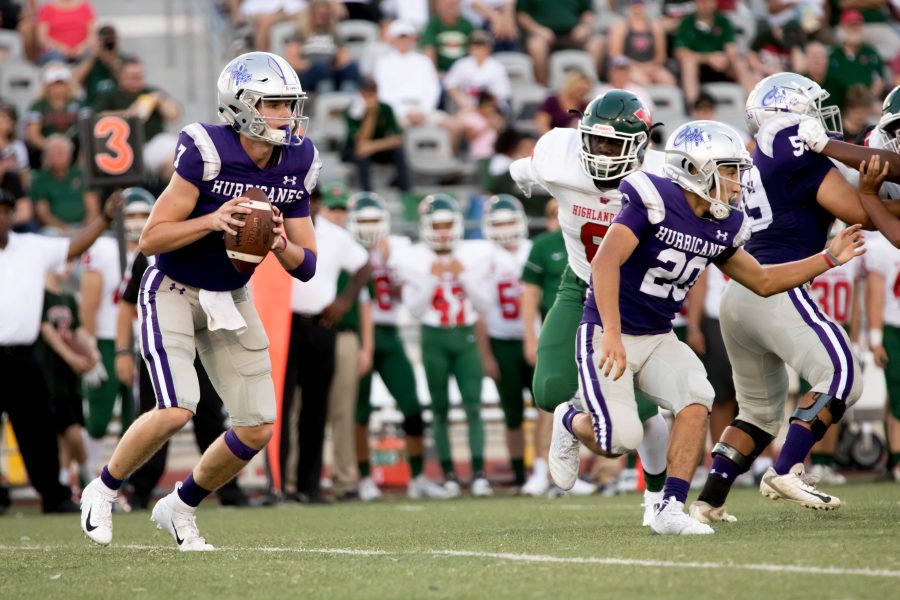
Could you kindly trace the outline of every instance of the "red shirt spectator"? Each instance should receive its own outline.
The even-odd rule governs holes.
[[[65,59],[72,59],[77,57],[87,46],[90,42],[90,37],[96,17],[94,10],[90,2],[77,0],[53,0],[41,6],[38,13],[39,40],[42,52],[59,54]]]

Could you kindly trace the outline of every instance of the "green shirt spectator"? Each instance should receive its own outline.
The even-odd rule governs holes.
[[[86,221],[87,213],[84,197],[85,191],[83,174],[80,168],[76,166],[72,166],[64,172],[58,173],[43,169],[34,174],[32,183],[31,196],[36,204],[46,203],[49,211],[56,219],[69,226],[78,226]],[[39,210],[38,215],[44,226],[57,224],[50,222],[44,222]]]
[[[700,53],[723,52],[726,44],[735,42],[734,30],[730,20],[721,13],[716,12],[714,16],[714,23],[711,28],[705,26],[699,27],[694,13],[687,16],[682,20],[675,34],[675,47],[684,48]]]
[[[541,302],[539,307],[542,315],[546,315],[555,300],[561,277],[567,263],[567,257],[562,230],[544,232],[535,238],[521,277],[523,282],[532,284],[541,288],[542,292]]]
[[[385,103],[378,102],[378,113],[371,139],[375,140],[385,138],[394,135],[398,135],[402,133],[401,129],[390,106]],[[352,106],[345,114],[345,118],[347,125],[347,148],[352,150],[355,144],[356,137],[362,124],[364,115],[358,115]]]
[[[421,45],[425,53],[435,62],[437,70],[442,73],[447,72],[455,61],[467,55],[469,42],[469,37],[475,29],[471,22],[461,16],[459,0],[438,0],[435,7],[435,15],[429,20],[421,37]]]
[[[48,99],[41,99],[31,105],[25,116],[26,123],[38,123],[40,127],[40,132],[43,138],[55,133],[66,135],[74,140],[77,132],[74,128],[77,122],[81,105],[79,101],[74,99],[66,101],[62,107],[54,107]]]
[[[337,331],[352,331],[359,334],[360,325],[359,312],[359,298],[357,297],[351,306],[337,324]],[[338,279],[337,288],[337,295],[340,296],[348,285],[353,275],[345,271],[341,271]],[[368,291],[362,291],[363,295]]]
[[[545,0],[516,0],[516,12],[529,14],[536,22],[550,29],[555,33],[563,35],[567,34],[578,25],[583,13],[594,10],[591,0],[557,0],[552,2]]]
[[[122,61],[118,74],[118,83],[115,89],[99,96],[92,105],[96,113],[112,112],[117,113],[125,112],[136,116],[144,122],[144,142],[148,142],[155,136],[162,132],[166,122],[177,120],[181,114],[180,105],[163,92],[145,84],[143,64],[137,58],[129,58]]]

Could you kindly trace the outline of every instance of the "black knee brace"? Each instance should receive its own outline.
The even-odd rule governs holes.
[[[421,437],[424,432],[424,423],[421,414],[407,416],[404,418],[403,429],[406,435],[410,436]]]
[[[804,408],[798,406],[792,414],[790,420],[798,420],[808,423],[817,441],[822,439],[827,431],[829,426],[823,423],[819,416],[821,412],[824,408],[829,408],[832,419],[832,424],[839,422],[846,410],[846,403],[843,399],[837,398],[821,393],[813,393],[814,402],[811,406]]]
[[[743,454],[728,444],[721,442],[716,443],[712,451],[713,456],[721,456],[733,462],[740,468],[742,473],[748,471],[755,460],[766,448],[775,437],[756,426],[741,420],[735,420],[729,425],[742,431],[751,437],[754,443],[754,450],[748,454]]]

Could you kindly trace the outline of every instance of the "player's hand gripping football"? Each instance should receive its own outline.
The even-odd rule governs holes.
[[[875,155],[868,161],[861,161],[859,168],[859,192],[862,194],[873,195],[877,196],[882,184],[889,174],[890,166],[888,162],[885,162],[882,169],[879,156]]]
[[[273,205],[272,207],[273,215],[272,221],[274,225],[272,231],[272,233],[275,239],[270,249],[275,253],[278,254],[284,251],[287,247],[287,239],[284,233],[284,219],[283,215],[279,209]]]
[[[618,380],[624,373],[627,364],[626,357],[626,352],[622,340],[621,335],[617,333],[603,332],[601,339],[601,357],[597,368],[602,371],[604,377],[611,377],[613,381]]]
[[[866,252],[864,235],[859,224],[855,224],[848,227],[835,236],[829,245],[828,250],[833,257],[837,259],[840,264],[844,264],[852,259],[865,253]]]
[[[248,199],[244,197],[236,197],[222,204],[215,212],[210,214],[210,224],[209,226],[212,231],[221,231],[233,235],[237,235],[236,229],[244,226],[245,223],[235,218],[235,214],[241,213],[249,215],[252,211],[247,207],[239,205]]]

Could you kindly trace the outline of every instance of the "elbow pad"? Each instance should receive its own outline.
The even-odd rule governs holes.
[[[292,270],[288,271],[291,276],[301,281],[308,281],[315,275],[316,269],[316,255],[308,248],[304,248],[304,260],[299,266]]]

